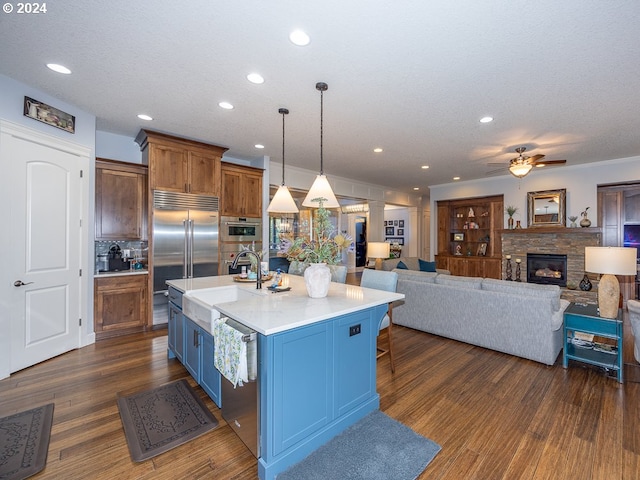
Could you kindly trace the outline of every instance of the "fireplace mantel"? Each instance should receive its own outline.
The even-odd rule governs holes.
[[[597,227],[592,227],[584,228],[580,227],[576,228],[554,227],[531,227],[533,228],[509,229],[503,229],[498,231],[499,234],[573,234],[586,234],[601,233],[601,228]]]

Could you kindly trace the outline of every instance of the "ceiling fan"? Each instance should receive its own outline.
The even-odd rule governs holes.
[[[545,155],[541,154],[530,156],[523,155],[526,150],[526,147],[517,147],[515,150],[519,155],[509,161],[508,169],[511,174],[518,178],[522,178],[528,174],[534,166],[537,167],[543,167],[549,165],[554,165],[565,164],[567,160],[544,160]],[[501,171],[506,167],[501,163],[489,163],[489,165],[502,165],[503,168],[487,173],[489,174]]]

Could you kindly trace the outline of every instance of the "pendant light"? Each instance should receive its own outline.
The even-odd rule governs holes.
[[[289,110],[285,108],[279,108],[278,113],[282,115],[282,182],[270,203],[267,209],[267,212],[287,213],[298,213],[299,209],[296,205],[288,188],[285,184],[285,117],[289,112]]]
[[[302,205],[308,207],[319,207],[321,202],[324,208],[337,208],[340,206],[323,171],[323,92],[328,89],[328,85],[323,82],[316,83],[316,89],[320,91],[321,95],[320,143],[320,174],[316,176],[315,180],[303,202]]]

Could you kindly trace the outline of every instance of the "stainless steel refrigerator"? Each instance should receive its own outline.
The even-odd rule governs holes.
[[[211,276],[218,275],[218,252],[219,234],[218,229],[219,201],[218,197],[154,190],[153,195],[153,219],[152,238],[153,282],[154,298],[153,304],[154,324],[167,323],[167,280]]]

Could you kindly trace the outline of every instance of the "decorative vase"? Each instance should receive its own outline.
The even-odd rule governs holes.
[[[514,227],[514,221],[513,217],[510,216],[508,219],[508,229],[513,229]]]
[[[585,214],[580,222],[580,226],[584,228],[590,227],[591,226],[591,222],[587,217]]]
[[[586,273],[581,281],[580,280],[579,286],[582,291],[590,291],[592,288],[592,284],[589,279]]]
[[[331,272],[326,263],[312,263],[304,270],[304,279],[309,297],[314,298],[323,298],[327,296],[331,280]]]
[[[518,220],[517,219],[515,229],[520,229],[522,228],[521,223],[521,222],[522,221]]]
[[[570,224],[569,228],[577,228],[577,224],[575,220],[577,220],[577,218],[575,218],[571,217],[574,218],[569,220],[571,220],[571,224]]]

